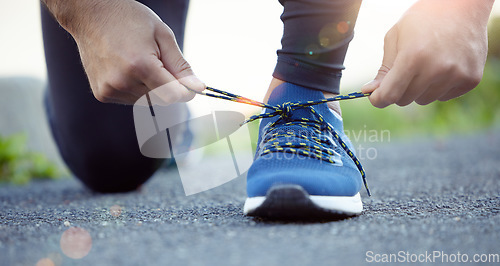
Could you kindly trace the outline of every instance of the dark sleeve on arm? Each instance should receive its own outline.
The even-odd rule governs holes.
[[[284,24],[284,31],[282,39],[282,49],[278,50],[278,61],[273,76],[284,81],[306,87],[335,93],[339,93],[339,85],[345,57],[349,43],[353,37],[353,30],[362,0],[279,0],[284,7],[284,11],[281,17]]]

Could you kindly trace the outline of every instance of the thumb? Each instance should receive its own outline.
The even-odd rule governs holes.
[[[363,85],[361,89],[363,93],[370,93],[374,92],[378,88],[379,88],[382,82],[385,77],[390,71],[394,64],[394,62],[397,56],[397,32],[394,26],[388,32],[385,37],[384,42],[384,53],[381,67],[380,67],[376,76],[373,80]]]
[[[185,97],[180,101],[192,99],[192,90],[199,92],[203,91],[206,87],[204,83],[195,75],[189,63],[185,59],[177,43],[173,32],[165,25],[165,29],[160,29],[156,37],[158,46],[160,50],[160,58],[166,70],[172,74],[185,88]]]

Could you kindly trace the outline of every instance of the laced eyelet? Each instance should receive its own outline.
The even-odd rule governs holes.
[[[293,109],[291,104],[290,102],[286,102],[281,105],[278,105],[278,107],[281,113],[280,112],[280,116],[284,119],[287,120],[291,119],[292,115],[293,115],[292,113]]]
[[[341,147],[353,161],[360,172],[367,194],[371,195],[367,184],[365,172],[360,162],[354,154],[348,147],[331,125],[327,123],[319,113],[315,112],[312,106],[334,101],[347,100],[369,96],[372,93],[365,93],[357,92],[314,101],[298,102],[288,102],[275,106],[260,102],[244,97],[224,91],[209,87],[206,87],[206,91],[214,92],[219,94],[213,94],[205,91],[201,92],[195,91],[188,88],[187,89],[199,94],[215,98],[266,108],[273,111],[270,112],[252,116],[241,124],[242,125],[251,122],[255,120],[280,116],[280,119],[267,125],[269,128],[268,133],[272,130],[271,128],[277,125],[278,120],[285,121],[289,124],[292,119],[293,111],[297,109],[306,108],[310,109],[311,111],[318,120],[305,122],[301,120],[294,121],[303,124],[301,125],[315,123],[316,130],[329,132],[328,141],[334,143],[333,139],[337,140]],[[304,143],[295,144],[291,143],[286,145],[291,146],[300,154],[309,156],[311,154],[317,158],[328,158],[329,155],[327,151],[328,156],[324,154],[324,150],[313,149]],[[260,155],[272,152],[289,152],[281,146],[278,143],[270,148],[264,149],[267,145],[263,143],[262,148],[259,152]],[[323,141],[320,137],[320,141],[312,140],[319,144],[319,147],[323,146]]]

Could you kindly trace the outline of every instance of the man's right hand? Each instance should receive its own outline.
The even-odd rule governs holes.
[[[109,1],[87,0],[45,0],[46,4],[58,21],[76,40],[80,53],[83,65],[87,74],[94,95],[98,101],[127,104],[134,104],[136,100],[149,91],[162,87],[157,94],[167,104],[190,100],[194,97],[194,93],[185,88],[187,87],[196,91],[203,91],[205,86],[194,74],[190,66],[183,56],[177,44],[172,30],[149,8],[134,0],[113,0]]]

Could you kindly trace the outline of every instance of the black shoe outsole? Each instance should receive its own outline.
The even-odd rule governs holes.
[[[306,221],[311,220],[341,220],[358,215],[326,209],[318,206],[309,198],[309,194],[299,185],[276,185],[271,187],[267,193],[265,201],[257,208],[246,215],[262,218],[269,220],[302,220]]]

